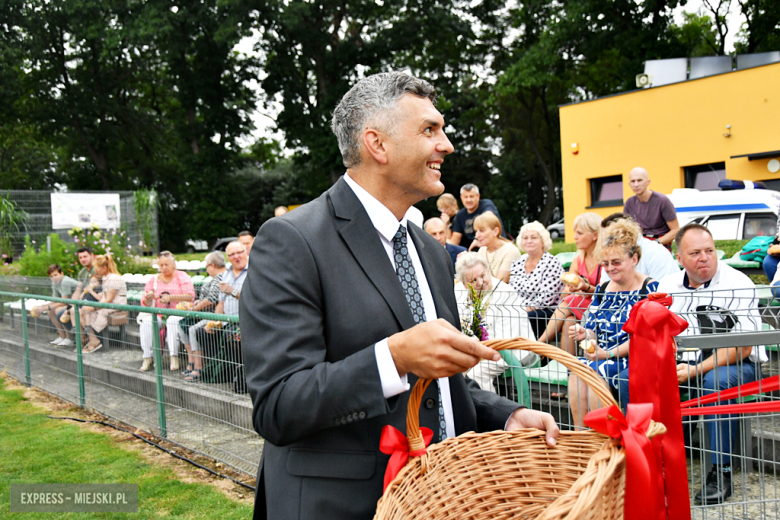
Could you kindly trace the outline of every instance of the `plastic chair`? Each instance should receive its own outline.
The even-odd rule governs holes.
[[[555,255],[558,260],[564,269],[568,269],[571,265],[575,258],[576,258],[577,254],[576,252],[562,252]]]

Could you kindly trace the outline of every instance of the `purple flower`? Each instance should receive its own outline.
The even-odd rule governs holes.
[[[7,255],[6,254],[2,254],[2,258],[7,258]]]

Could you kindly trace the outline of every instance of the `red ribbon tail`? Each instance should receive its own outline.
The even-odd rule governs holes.
[[[725,401],[737,398],[749,396],[765,392],[771,392],[780,389],[780,376],[773,376],[756,381],[731,388],[722,391],[686,401],[681,404],[681,408],[695,407],[720,401]]]
[[[763,402],[755,402],[738,404],[722,405],[688,408],[681,409],[682,416],[709,415],[734,414],[743,413],[757,413],[780,412],[780,401],[767,401]]]

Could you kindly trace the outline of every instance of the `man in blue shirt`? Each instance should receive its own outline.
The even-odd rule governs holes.
[[[501,223],[501,230],[506,229],[494,203],[489,199],[480,200],[479,188],[471,182],[463,186],[460,191],[461,200],[464,206],[455,216],[452,226],[452,235],[450,241],[453,244],[462,246],[469,250],[473,249],[478,246],[474,243],[475,233],[473,226],[473,222],[476,217],[487,211],[494,213],[498,218]],[[506,237],[506,232],[502,230],[502,236]]]
[[[214,312],[218,314],[225,314],[231,316],[239,316],[239,301],[242,287],[247,275],[248,251],[240,241],[234,241],[228,244],[226,251],[231,267],[222,274],[222,280],[219,286],[218,302]],[[233,390],[238,393],[246,393],[246,384],[242,366],[243,361],[241,352],[240,331],[237,323],[226,323],[220,331],[222,338],[222,347],[228,362],[233,365]],[[206,333],[213,333],[212,329],[206,328]]]
[[[443,220],[438,217],[434,217],[427,220],[424,225],[424,230],[445,247],[450,256],[454,266],[458,255],[466,251],[466,248],[446,242],[446,225]]]

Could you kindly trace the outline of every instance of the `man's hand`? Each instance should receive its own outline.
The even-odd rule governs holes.
[[[677,365],[677,377],[679,383],[684,383],[690,379],[695,377],[698,372],[698,366],[685,363]]]
[[[231,284],[223,282],[222,281],[219,285],[219,290],[223,293],[227,294],[231,294],[233,290],[233,288]]]
[[[555,446],[559,435],[559,429],[552,415],[548,413],[538,411],[526,408],[520,408],[511,415],[504,430],[509,431],[526,428],[534,428],[546,431],[546,440],[549,446]]]
[[[423,379],[437,379],[465,372],[474,366],[482,359],[497,361],[501,358],[498,352],[481,344],[476,338],[464,335],[449,323],[441,318],[435,321],[419,324],[409,329],[388,337],[388,346],[400,377],[412,372]]]

